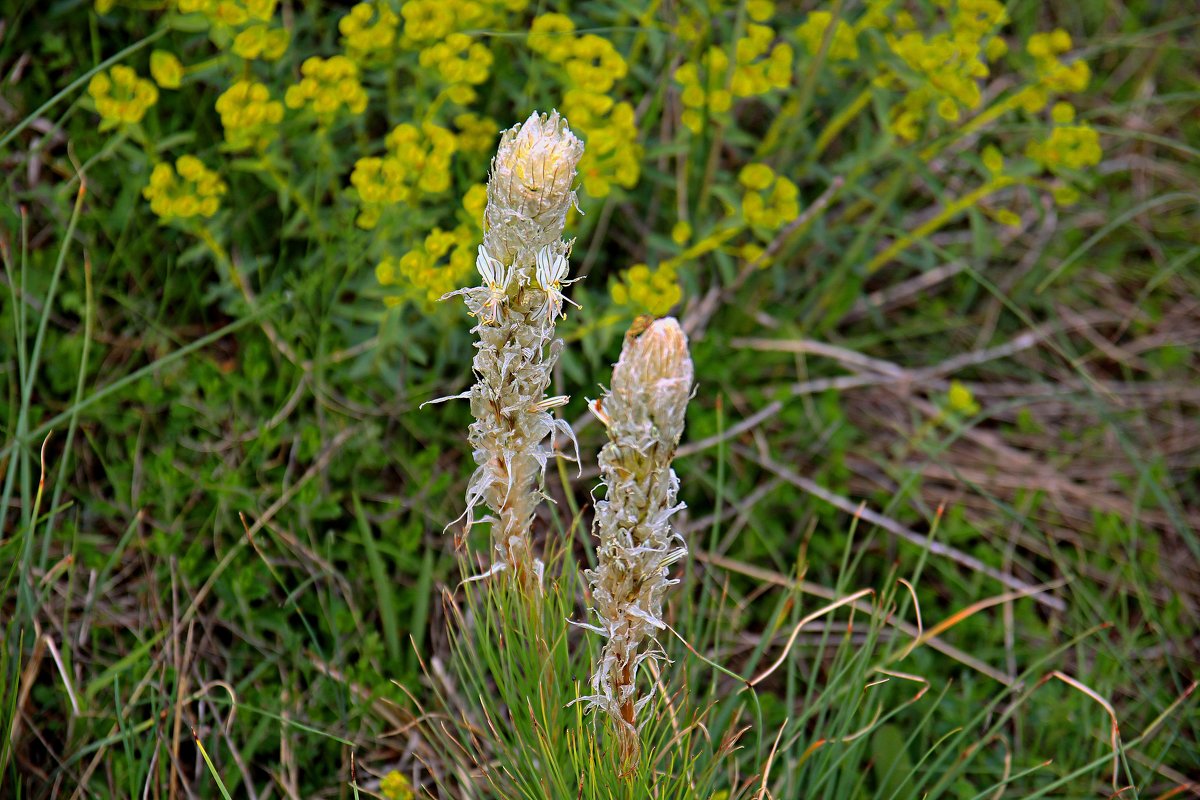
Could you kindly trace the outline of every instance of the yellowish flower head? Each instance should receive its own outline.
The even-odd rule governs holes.
[[[151,174],[149,183],[143,190],[143,196],[150,202],[152,211],[164,221],[202,216],[207,218],[211,217],[218,211],[220,203],[219,198],[227,191],[227,187],[216,172],[207,168],[198,158],[186,154],[176,161],[174,167],[166,163],[156,164]]]
[[[139,77],[133,69],[125,65],[117,65],[106,71],[102,71],[93,76],[89,83],[88,91],[102,119],[102,128],[109,128],[118,125],[139,123],[147,110],[158,101],[158,89],[152,81]]]
[[[672,264],[666,263],[652,269],[647,264],[636,264],[624,271],[610,287],[610,294],[615,304],[629,310],[633,315],[646,314],[658,317],[668,314],[682,299],[682,289],[679,285],[676,270]]]
[[[235,55],[248,60],[260,59],[266,61],[278,60],[285,53],[290,40],[290,35],[287,29],[281,27],[273,28],[265,24],[257,23],[249,26],[238,33],[233,42],[232,49]]]
[[[969,387],[956,380],[951,383],[947,398],[947,405],[953,411],[964,416],[973,416],[979,413],[981,409]]]
[[[380,793],[388,800],[414,800],[415,794],[407,778],[400,772],[392,770],[385,775],[380,784]]]
[[[306,59],[301,66],[301,80],[287,89],[284,101],[288,108],[296,109],[309,108],[325,122],[344,108],[352,114],[361,114],[366,110],[367,95],[358,78],[358,66],[345,56],[337,55],[326,59],[315,56]]]
[[[565,15],[557,13],[549,13],[538,16],[533,21],[527,41],[529,47],[535,52],[555,63],[561,63],[572,55],[575,29],[573,21]]]
[[[565,217],[567,207],[574,202],[573,184],[578,163],[583,153],[583,144],[568,128],[565,121],[556,111],[543,116],[535,112],[522,124],[504,132],[492,165],[493,176],[489,184],[489,200],[515,212],[524,210],[540,213],[550,210]]]
[[[150,57],[150,69],[151,75],[158,86],[164,89],[175,89],[180,87],[185,70],[179,59],[172,53],[161,50],[152,50]]]
[[[1076,170],[1095,165],[1099,163],[1103,155],[1098,132],[1088,124],[1062,125],[1054,127],[1046,140],[1031,142],[1026,149],[1026,155],[1048,170],[1055,171],[1063,168]]]
[[[256,82],[243,80],[235,83],[218,98],[216,105],[225,133],[226,140],[232,148],[264,147],[278,136],[278,126],[283,117],[283,106],[279,101],[271,99],[267,85]]]
[[[387,0],[373,0],[356,4],[339,22],[338,28],[343,38],[347,56],[360,64],[368,64],[390,54],[397,40],[400,18],[392,9]]]
[[[796,30],[796,36],[805,46],[811,56],[818,53],[829,27],[833,22],[832,13],[824,11],[812,11]],[[834,29],[826,56],[828,60],[834,62],[853,61],[858,58],[859,53],[854,29],[843,20],[839,19]]]

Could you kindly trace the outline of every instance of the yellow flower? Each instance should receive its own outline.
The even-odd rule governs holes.
[[[392,770],[385,775],[380,785],[380,791],[387,800],[414,800],[415,795],[407,778],[400,772]]]
[[[372,229],[378,223],[383,206],[408,201],[412,196],[411,177],[402,160],[392,157],[366,157],[356,161],[350,180],[361,207],[355,224],[364,229]]]
[[[1072,43],[1071,38],[1067,32],[1061,28],[1048,32],[1032,34],[1026,44],[1026,51],[1036,59],[1040,60],[1057,58],[1057,56],[1070,50]]]
[[[761,23],[769,20],[774,15],[775,9],[773,0],[748,0],[746,7],[747,14],[753,21]]]
[[[143,190],[143,195],[150,203],[152,211],[164,221],[189,218],[197,216],[212,217],[219,208],[219,199],[228,188],[216,172],[209,170],[199,159],[186,154],[176,161],[174,167],[166,163],[156,164],[151,174],[149,183]]]
[[[723,114],[731,109],[733,92],[723,87],[729,64],[728,57],[721,48],[712,45],[701,58],[699,64],[691,62],[685,63],[675,70],[674,79],[684,88],[680,97],[685,109],[681,115],[682,123],[695,134],[702,130],[704,119],[701,109],[713,114]],[[703,81],[700,69],[704,69]],[[789,77],[790,81],[790,59],[789,55]]]
[[[475,184],[468,189],[463,198],[462,206],[470,220],[477,225],[481,225],[487,201],[486,184]]]
[[[757,163],[744,166],[739,173],[738,180],[744,187],[757,191],[766,190],[775,179],[775,172],[766,164]]]
[[[452,33],[440,41],[422,50],[419,56],[419,62],[422,67],[435,70],[441,79],[450,85],[445,94],[451,101],[464,105],[474,102],[477,93],[470,87],[486,82],[493,62],[493,55],[486,45],[474,41],[465,33]]]
[[[499,124],[490,117],[482,117],[473,113],[464,113],[455,116],[454,121],[455,126],[458,130],[457,139],[460,149],[465,152],[487,152],[493,149],[499,137]]]
[[[386,0],[373,0],[369,2],[360,2],[341,18],[338,25],[349,58],[362,64],[372,63],[389,55],[396,41],[400,18],[392,9]]]
[[[1061,125],[1073,122],[1075,118],[1075,109],[1070,103],[1064,102],[1059,102],[1054,104],[1051,110],[1051,116],[1053,121],[1057,124]]]
[[[253,24],[238,33],[233,42],[231,49],[235,55],[248,60],[260,59],[267,61],[277,60],[285,53],[290,40],[290,34],[286,28],[271,28],[265,24]]]
[[[532,23],[527,41],[528,45],[532,50],[553,63],[561,63],[571,56],[575,26],[571,19],[565,15],[557,13],[548,13],[536,17]]]
[[[823,11],[815,11],[808,14],[805,20],[796,30],[796,34],[811,55],[818,53],[829,26],[833,20],[832,13]],[[834,62],[843,61],[853,61],[859,58],[855,30],[849,25],[839,18],[826,55],[827,59]]]
[[[410,250],[399,259],[386,258],[377,265],[375,275],[381,285],[402,287],[406,296],[431,311],[442,296],[458,287],[468,274],[474,271],[476,249],[473,234],[464,241],[460,231],[448,232],[436,230],[426,238],[426,245]],[[441,252],[436,256],[426,248],[431,243]],[[441,261],[447,250],[452,246],[449,259],[445,264]],[[388,304],[402,301],[398,299]]]
[[[680,220],[673,226],[671,234],[672,241],[677,245],[682,246],[688,242],[692,235],[692,226],[686,221]]]
[[[426,237],[424,243],[425,250],[433,259],[439,259],[451,250],[457,241],[457,237],[454,232],[435,227]]]
[[[1008,46],[1003,38],[996,36],[989,39],[984,50],[986,60],[990,62],[994,62],[998,60],[1008,53]]]
[[[218,98],[216,105],[225,133],[226,140],[233,149],[242,149],[255,146],[264,147],[278,135],[277,127],[283,116],[283,106],[279,101],[270,99],[268,87],[261,83],[243,80],[235,83]]]
[[[209,24],[221,28],[238,28],[256,22],[267,22],[273,17],[277,4],[277,0],[175,0],[176,7],[183,14],[198,13],[203,15]]]
[[[356,222],[361,228],[370,229],[376,226],[385,207],[399,203],[410,203],[420,194],[437,194],[449,190],[451,182],[451,161],[459,146],[457,137],[447,129],[427,122],[420,128],[406,123],[395,127],[384,140],[389,154],[383,157],[365,157],[358,160],[351,175],[350,182],[361,208]]]
[[[746,27],[745,36],[735,42],[735,57],[737,64],[730,87],[733,95],[739,97],[749,97],[765,94],[773,88],[785,88],[791,84],[793,50],[784,42],[771,47],[776,33],[767,25],[751,24]]]
[[[157,102],[158,91],[154,83],[147,79],[139,77],[133,69],[124,65],[116,65],[109,70],[99,72],[90,79],[88,90],[102,119],[101,129],[107,129],[117,125],[139,123],[147,110]]]
[[[163,89],[175,89],[179,87],[185,72],[183,65],[175,55],[169,52],[160,50],[152,50],[150,57],[150,72],[155,82]]]
[[[298,109],[308,106],[324,123],[344,107],[352,114],[362,114],[367,104],[367,95],[358,78],[358,66],[345,56],[336,55],[326,59],[314,56],[305,60],[301,67],[302,80],[287,89],[284,102],[289,108]]]
[[[616,305],[628,308],[635,314],[647,313],[657,317],[665,315],[682,300],[682,290],[679,285],[674,267],[669,264],[664,264],[654,269],[645,264],[636,264],[621,274],[619,278],[610,287],[610,293]]]
[[[534,20],[528,42],[532,50],[562,68],[555,73],[561,75],[566,88],[560,109],[588,144],[578,169],[584,190],[593,197],[600,198],[610,194],[614,185],[630,188],[640,179],[641,152],[633,107],[625,102],[618,103],[608,93],[628,72],[628,66],[623,56],[607,38],[593,35],[574,36],[574,24],[563,14],[544,14]]]
[[[401,15],[404,20],[404,35],[408,42],[406,46],[440,40],[454,30],[455,21],[451,5],[443,0],[408,0],[401,8]]]
[[[1027,146],[1026,154],[1045,168],[1053,171],[1060,168],[1079,169],[1098,164],[1103,155],[1098,132],[1088,124],[1055,126],[1047,140],[1039,142],[1032,142]]]
[[[1004,159],[1002,153],[994,146],[990,145],[984,148],[982,155],[982,160],[985,167],[991,175],[998,175],[1002,173],[1004,169]]]
[[[739,182],[747,189],[742,199],[742,213],[747,225],[773,232],[799,215],[799,191],[795,183],[785,177],[779,176],[765,164],[748,164],[739,172]]]
[[[955,380],[951,384],[947,397],[947,405],[953,411],[964,416],[974,416],[979,413],[981,409],[970,389],[959,381]]]

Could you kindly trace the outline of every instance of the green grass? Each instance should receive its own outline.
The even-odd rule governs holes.
[[[346,152],[295,140],[313,170],[267,188],[256,165],[219,152],[220,125],[181,96],[163,97],[143,141],[98,128],[82,97],[90,73],[167,41],[198,54],[195,36],[140,12],[100,19],[82,2],[9,8],[0,49],[0,216],[6,284],[0,291],[0,514],[0,797],[352,797],[377,795],[380,776],[399,769],[428,797],[765,798],[1162,798],[1200,795],[1200,642],[1200,361],[1196,21],[1183,6],[1089,1],[1048,12],[1035,2],[1010,3],[1013,39],[1060,24],[1072,31],[1095,72],[1078,114],[1101,130],[1105,153],[1078,205],[1058,208],[1030,189],[1020,229],[1001,229],[977,206],[868,271],[865,266],[972,187],[965,167],[939,170],[878,134],[888,102],[876,97],[831,140],[820,133],[854,98],[828,69],[803,86],[804,121],[782,127],[768,157],[795,167],[804,207],[827,200],[761,269],[747,273],[727,251],[706,252],[679,266],[683,320],[698,320],[710,291],[719,302],[692,338],[698,384],[678,469],[690,551],[661,641],[671,657],[639,769],[622,778],[610,730],[569,703],[584,688],[599,642],[565,621],[585,619],[580,566],[591,558],[590,502],[600,425],[580,426],[584,476],[552,467],[540,532],[556,551],[542,614],[460,578],[477,570],[442,528],[458,514],[471,467],[465,406],[419,404],[466,387],[472,348],[462,308],[385,307],[372,273],[372,243],[337,200],[358,144],[387,128],[342,130]],[[605,286],[630,264],[678,256],[668,235],[681,201],[700,237],[720,230],[721,205],[736,201],[735,166],[758,146],[779,103],[764,104],[741,127],[647,140],[639,187],[582,203],[573,266],[589,265],[555,391],[573,395],[564,417],[586,420],[584,397],[605,381],[626,321]],[[229,163],[238,214],[221,217],[222,257],[186,228],[158,225],[140,194],[150,160],[197,148]],[[613,42],[648,54],[632,69],[653,120],[667,108],[666,35],[635,36],[639,11],[583,10]],[[522,58],[497,67],[500,92],[480,104],[503,124],[559,102],[560,88]],[[292,3],[308,49],[335,48],[330,11]],[[1022,143],[1029,126],[1009,119],[987,141]],[[950,407],[953,380],[969,386],[978,410]],[[482,182],[487,159],[455,166],[458,182]],[[371,86],[393,109],[408,109],[403,86]],[[978,142],[953,157],[975,170]],[[423,209],[410,224],[432,228],[437,216]],[[905,281],[941,275],[912,293]]]

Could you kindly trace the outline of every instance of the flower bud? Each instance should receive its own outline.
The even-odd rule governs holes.
[[[684,418],[693,382],[693,364],[689,354],[687,338],[676,319],[669,317],[653,321],[641,334],[628,334],[620,357],[612,372],[611,398],[605,401],[606,412],[613,422],[642,424],[646,420],[651,421],[660,433],[658,444],[672,453],[683,431]],[[629,413],[614,411],[615,405],[639,407]]]
[[[486,210],[484,244],[491,255],[506,264],[531,265],[537,251],[561,238],[568,210],[575,202],[574,184],[577,165],[583,153],[584,145],[570,130],[562,117],[554,110],[549,115],[531,114],[527,121],[504,132],[492,163],[492,174],[488,184],[488,202]]]

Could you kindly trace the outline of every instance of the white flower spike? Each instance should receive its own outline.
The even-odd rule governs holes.
[[[677,502],[678,481],[670,465],[684,428],[684,419],[693,384],[693,367],[685,335],[675,318],[663,318],[647,325],[640,319],[626,337],[620,358],[613,369],[611,390],[593,408],[608,429],[609,440],[598,457],[606,496],[596,504],[597,567],[584,573],[590,584],[597,629],[607,640],[591,681],[591,694],[578,700],[606,713],[616,726],[624,764],[630,769],[640,752],[639,731],[645,720],[641,712],[653,696],[653,681],[638,680],[642,665],[654,666],[666,659],[654,636],[665,627],[662,605],[668,588],[677,582],[669,578],[669,567],[687,555],[686,544],[670,523],[670,517],[684,506]]]
[[[474,418],[468,435],[477,467],[466,492],[465,525],[487,520],[491,525],[495,564],[485,574],[510,577],[528,597],[540,596],[542,565],[533,550],[532,527],[536,508],[544,497],[541,489],[547,462],[556,454],[551,442],[556,433],[575,439],[568,424],[549,412],[567,401],[565,397],[546,397],[554,366],[565,344],[555,336],[555,325],[563,304],[562,288],[566,286],[568,242],[562,240],[567,211],[576,201],[572,187],[584,146],[555,111],[547,115],[536,114],[502,134],[488,182],[483,241],[475,264],[483,284],[451,292],[448,296],[462,296],[469,312],[479,320],[473,331],[478,336],[472,367],[478,381],[467,394]],[[491,513],[477,516],[475,508],[484,504]]]

